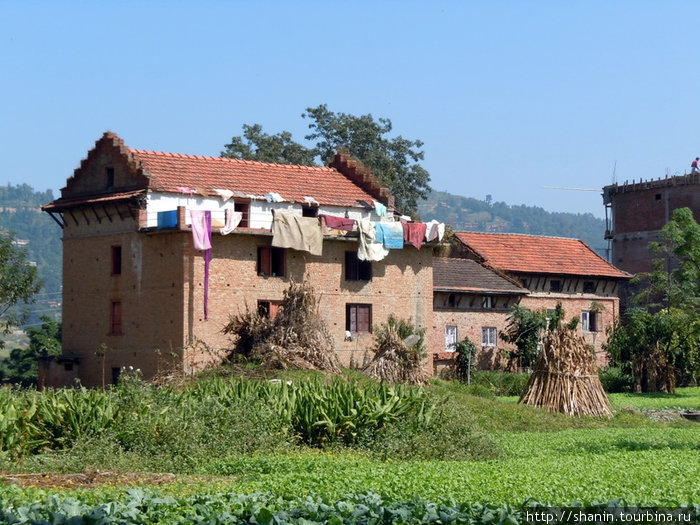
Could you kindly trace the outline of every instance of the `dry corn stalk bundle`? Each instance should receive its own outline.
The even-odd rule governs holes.
[[[612,411],[610,403],[598,377],[594,355],[588,347],[584,339],[568,328],[560,326],[546,335],[543,342],[543,349],[536,362],[535,369],[519,402],[525,404],[543,407],[552,412],[560,412],[574,416],[585,415],[611,417]]]
[[[378,335],[376,345],[374,349],[375,353],[374,358],[364,370],[366,374],[375,379],[393,383],[426,384],[428,376],[423,366],[423,360],[421,354],[413,348],[407,347],[397,330],[394,326],[389,325]]]
[[[280,309],[275,319],[271,321],[257,312],[247,311],[231,319],[223,331],[238,336],[235,352],[274,368],[321,370],[337,373],[341,370],[333,345],[333,340],[319,312],[319,301],[312,286],[307,282],[297,283],[291,282],[289,288],[285,290]]]

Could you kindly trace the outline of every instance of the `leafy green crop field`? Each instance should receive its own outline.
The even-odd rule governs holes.
[[[528,499],[560,506],[577,502],[591,504],[623,498],[628,504],[674,506],[686,503],[700,503],[700,424],[677,419],[670,423],[656,422],[645,415],[648,410],[677,411],[675,407],[694,408],[700,405],[700,388],[679,389],[676,395],[610,395],[617,414],[610,420],[590,418],[575,419],[516,404],[512,399],[471,397],[459,384],[436,382],[431,393],[449,402],[449,414],[462,420],[462,429],[472,426],[489,438],[478,446],[492,447],[491,453],[455,460],[381,458],[372,449],[350,448],[339,444],[322,449],[306,446],[288,447],[273,451],[243,452],[239,449],[199,458],[185,474],[199,475],[198,479],[184,478],[139,492],[127,491],[122,487],[105,485],[89,490],[60,490],[0,484],[0,507],[21,509],[39,524],[49,510],[71,516],[99,513],[104,519],[94,523],[113,523],[112,518],[138,512],[142,523],[168,522],[175,515],[206,520],[215,509],[244,521],[270,523],[296,519],[322,523],[380,522],[390,515],[402,522],[449,522],[457,518],[479,523],[520,523],[517,511]],[[57,470],[64,472],[128,465],[138,471],[138,453],[124,449],[109,456],[88,457],[77,449],[28,455],[11,467],[6,460],[0,468],[37,472]],[[424,448],[441,445],[433,440],[402,440],[403,448],[415,446],[413,457],[429,458]],[[450,439],[450,433],[430,434],[431,439]]]

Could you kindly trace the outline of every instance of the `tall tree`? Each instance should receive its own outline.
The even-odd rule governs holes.
[[[291,133],[284,131],[275,135],[264,134],[260,125],[243,125],[243,136],[234,137],[221,154],[225,157],[293,164],[313,165],[315,161],[325,164],[329,163],[337,151],[342,148],[350,153],[368,167],[395,196],[397,209],[405,213],[417,214],[418,201],[427,197],[430,190],[428,172],[419,163],[424,159],[423,144],[420,140],[410,140],[400,136],[390,137],[393,128],[390,120],[385,118],[374,119],[371,114],[358,116],[330,111],[326,104],[308,108],[301,117],[310,119],[310,133],[304,138],[316,144],[312,147],[307,147],[292,140]]]
[[[689,208],[674,209],[671,220],[661,231],[662,242],[652,244],[652,249],[666,256],[665,260],[657,261],[653,272],[639,276],[637,280],[645,285],[642,292],[634,298],[638,306],[627,312],[622,323],[615,328],[606,348],[616,362],[630,370],[634,377],[637,391],[673,391],[678,377],[683,381],[693,381],[700,371],[700,225],[695,221]]]
[[[19,303],[29,303],[41,287],[41,283],[37,276],[37,270],[35,266],[30,265],[26,258],[26,251],[18,247],[15,242],[14,236],[7,232],[0,230],[0,321],[4,322],[4,329],[7,331],[11,325],[18,322],[17,315],[10,310]]]

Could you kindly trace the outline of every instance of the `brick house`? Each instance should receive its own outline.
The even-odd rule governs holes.
[[[435,373],[446,367],[453,356],[454,344],[467,338],[482,349],[477,353],[475,366],[480,369],[491,369],[497,367],[500,361],[498,333],[506,328],[508,314],[513,305],[519,303],[528,291],[515,281],[475,260],[466,258],[444,258],[436,257],[433,261],[433,283],[434,289],[433,312],[433,340],[430,345],[433,350],[433,364]]]
[[[492,316],[482,318],[481,322],[491,322],[491,333],[474,333],[472,341],[478,343],[494,363],[500,350],[504,344],[497,336],[497,332],[504,328],[509,306],[518,298],[520,305],[533,310],[553,310],[560,301],[569,319],[577,315],[580,319],[578,331],[595,351],[599,365],[608,362],[602,346],[607,340],[606,329],[614,325],[619,316],[620,301],[618,295],[621,283],[625,283],[631,276],[613,266],[598,255],[582,241],[573,239],[511,234],[456,232],[455,236],[460,245],[455,251],[457,255],[474,260],[487,268],[501,273],[513,283],[518,283],[521,291],[511,288],[509,294],[500,299],[493,295],[493,299],[486,299],[487,295],[483,295],[482,304],[489,305]],[[462,323],[473,324],[472,319],[462,319]],[[434,333],[440,332],[441,327],[435,324]],[[443,282],[441,277],[435,277],[437,283]]]
[[[222,158],[154,152],[128,148],[118,136],[108,131],[100,138],[61,191],[61,197],[43,208],[63,228],[63,342],[65,366],[88,387],[116,381],[122,366],[139,367],[147,378],[175,364],[191,372],[219,359],[230,341],[221,331],[230,315],[251,306],[272,315],[290,281],[309,280],[321,295],[321,308],[342,363],[363,362],[372,343],[372,326],[385,322],[390,314],[414,320],[431,338],[433,297],[432,247],[393,249],[382,261],[359,261],[357,232],[323,230],[321,256],[289,248],[273,247],[271,230],[274,212],[297,217],[316,217],[324,214],[347,219],[380,221],[381,203],[392,217],[393,198],[366,169],[347,155],[337,155],[330,167],[289,166]],[[206,252],[195,249],[191,213],[207,213],[213,223],[209,264],[205,264]],[[231,213],[238,212],[241,223],[229,235],[218,233]]]
[[[608,219],[606,237],[611,243],[611,262],[628,273],[649,272],[653,270],[653,262],[659,256],[649,251],[649,243],[660,241],[659,231],[671,218],[672,212],[676,209],[686,207],[691,209],[696,220],[700,220],[700,174],[688,174],[654,180],[610,185],[603,188],[603,197]]]

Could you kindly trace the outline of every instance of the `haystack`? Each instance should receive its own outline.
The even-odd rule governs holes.
[[[537,359],[534,371],[519,402],[525,404],[543,407],[552,412],[560,412],[574,416],[586,415],[612,417],[612,408],[597,374],[595,357],[582,337],[577,335],[571,327],[560,326],[546,334],[543,343],[543,349]]]
[[[399,327],[389,322],[377,335],[377,341],[374,349],[375,353],[374,357],[364,370],[366,374],[377,380],[395,383],[405,383],[417,385],[427,383],[428,376],[423,366],[423,355],[418,344],[411,346],[407,345],[399,332]]]
[[[258,313],[247,308],[246,312],[230,318],[229,324],[224,328],[224,333],[228,333],[237,337],[234,353],[240,354],[272,368],[320,370],[336,373],[340,372],[339,362],[333,346],[333,341],[329,331],[319,312],[319,300],[309,282],[296,283],[291,281],[289,288],[285,291],[278,315],[271,321]]]

